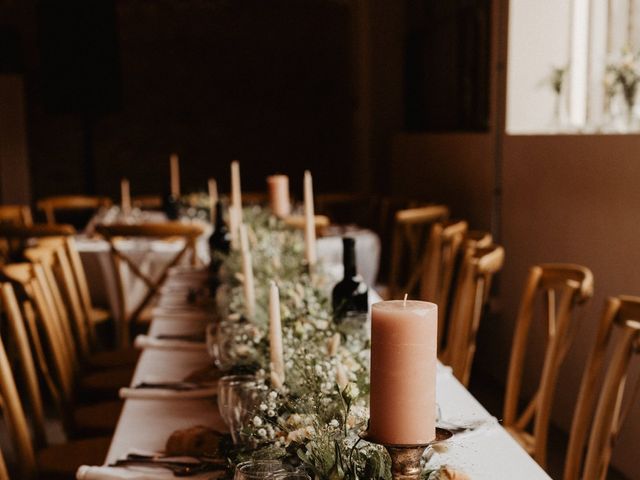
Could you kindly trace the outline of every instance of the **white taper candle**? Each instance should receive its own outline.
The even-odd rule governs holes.
[[[239,229],[240,233],[240,239],[242,259],[243,274],[244,280],[245,307],[247,316],[251,319],[255,316],[255,292],[253,271],[252,262],[252,256],[249,247],[246,225],[241,224]]]
[[[284,384],[285,376],[281,320],[279,290],[275,282],[271,281],[270,287],[269,306],[269,329],[270,351],[270,356],[271,380],[275,383],[274,387],[279,388]]]
[[[315,220],[314,208],[313,189],[312,177],[310,171],[305,171],[304,176],[304,204],[305,226],[305,257],[310,266],[314,266],[317,260],[316,243]]]

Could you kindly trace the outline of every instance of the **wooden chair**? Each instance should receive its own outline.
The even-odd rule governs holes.
[[[28,480],[39,478],[56,479],[63,479],[73,478],[78,467],[83,464],[101,464],[106,455],[111,441],[109,437],[104,437],[81,440],[53,446],[46,446],[47,442],[44,425],[44,408],[33,360],[28,352],[29,339],[21,319],[20,309],[11,284],[3,283],[0,287],[0,294],[3,309],[8,313],[10,331],[18,345],[21,367],[31,412],[30,418],[34,433],[34,439],[30,435],[29,424],[16,384],[13,372],[4,347],[4,342],[0,338],[0,395],[2,399],[3,411],[8,427],[19,469],[17,478]]]
[[[401,210],[396,213],[392,244],[391,265],[389,280],[389,298],[395,298],[407,293],[412,293],[422,276],[422,269],[424,265],[430,228],[436,222],[445,220],[449,215],[449,209],[445,206],[437,205]],[[403,269],[407,270],[406,274],[402,275]]]
[[[607,299],[599,327],[595,344],[589,358],[584,372],[573,421],[564,472],[563,480],[605,480],[615,439],[633,401],[629,403],[626,411],[622,409],[628,371],[632,357],[640,353],[640,297],[619,296]],[[638,382],[632,395],[634,400],[640,386]],[[597,386],[603,381],[600,390]]]
[[[449,295],[454,275],[456,263],[459,258],[459,253],[463,245],[468,226],[466,221],[453,221],[442,223],[438,222],[432,225],[426,252],[420,271],[416,271],[416,283],[418,279],[417,274],[421,274],[420,289],[420,299],[438,304],[438,345],[442,348],[442,339],[444,338],[445,322],[449,300]],[[414,286],[410,286],[407,291],[411,291]]]
[[[546,466],[546,449],[550,416],[559,370],[570,346],[578,323],[573,312],[577,306],[585,303],[593,296],[593,277],[590,270],[582,266],[569,264],[543,264],[531,267],[525,287],[517,318],[507,380],[503,420],[504,426],[512,435],[533,457],[542,467]],[[537,390],[523,410],[518,410],[528,335],[533,322],[536,298],[544,296],[546,300],[546,321],[547,340],[539,382]],[[528,429],[532,423],[531,433]]]
[[[117,400],[119,388],[129,385],[132,374],[131,369],[115,369],[97,372],[83,372],[78,361],[78,353],[69,332],[69,327],[64,325],[64,320],[59,314],[43,265],[39,262],[34,264],[24,263],[7,265],[2,270],[4,277],[20,287],[26,297],[23,301],[25,322],[29,329],[33,343],[34,355],[38,363],[38,369],[51,393],[62,416],[67,433],[72,435],[78,431],[86,431],[92,428],[101,431],[108,431],[114,427],[120,407],[119,402],[106,402],[103,409],[98,408],[98,415],[86,415],[79,421],[73,418],[79,400],[93,399],[100,400]]]
[[[31,226],[33,222],[31,211],[30,207],[25,205],[0,205],[0,224],[8,224],[20,226]]]
[[[63,236],[72,235],[76,232],[75,228],[70,225],[57,225],[33,224],[29,226],[10,224],[0,224],[0,239],[4,244],[5,250],[4,255],[6,259],[6,263],[22,259],[22,252],[33,239],[42,238],[52,236]]]
[[[488,247],[469,249],[464,256],[457,282],[448,327],[446,348],[440,358],[442,362],[452,367],[454,374],[463,385],[468,385],[476,347],[476,339],[483,311],[483,307],[487,301],[491,286],[492,277],[501,270],[504,262],[504,249],[496,244]]]
[[[37,202],[37,209],[44,211],[47,224],[52,225],[57,223],[56,218],[56,212],[59,211],[97,210],[104,207],[108,207],[112,205],[112,201],[109,197],[95,196],[73,195],[67,195],[63,196],[56,196],[48,197]]]
[[[291,228],[303,230],[305,227],[305,217],[301,215],[295,215],[293,216],[289,216],[284,219],[284,223]],[[330,219],[326,216],[322,215],[315,215],[314,220],[317,233],[321,233],[322,229],[329,227],[330,223]]]
[[[140,352],[133,347],[124,349],[96,352],[97,346],[94,323],[95,319],[91,316],[94,311],[88,297],[88,288],[81,263],[77,272],[74,271],[70,252],[77,254],[73,237],[50,237],[39,241],[37,247],[25,250],[25,257],[30,260],[42,263],[48,278],[50,287],[55,296],[56,289],[60,291],[66,307],[74,332],[82,364],[85,368],[96,369],[135,366]],[[79,275],[84,283],[82,288],[78,280]],[[83,291],[87,298],[83,300]]]
[[[190,251],[192,264],[197,264],[196,243],[197,239],[203,232],[202,227],[192,224],[186,224],[178,222],[165,222],[167,223],[131,225],[123,224],[101,225],[97,226],[96,231],[104,237],[110,244],[111,256],[118,286],[119,301],[120,307],[119,318],[121,322],[119,340],[121,346],[129,345],[130,329],[139,319],[167,278],[169,269],[177,264]],[[154,279],[140,270],[137,264],[124,253],[118,249],[118,242],[119,238],[140,238],[166,240],[171,239],[177,239],[184,242],[183,246],[161,270],[159,275]],[[127,295],[120,273],[123,263],[137,277],[145,283],[147,290],[142,300],[132,309],[127,308]]]
[[[133,206],[142,210],[161,210],[163,206],[163,200],[162,196],[158,195],[140,195],[133,197],[132,202]]]

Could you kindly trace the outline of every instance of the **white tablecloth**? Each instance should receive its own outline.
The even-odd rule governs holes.
[[[550,478],[538,464],[528,455],[465,388],[455,378],[447,367],[439,366],[437,380],[437,399],[443,420],[455,424],[468,424],[482,422],[487,425],[473,432],[452,437],[445,451],[434,455],[429,465],[450,465],[467,473],[475,480],[533,480]],[[124,456],[132,449],[162,451],[167,438],[174,430],[201,425],[224,431],[225,427],[219,416],[215,403],[209,399],[184,400],[128,399],[125,404],[107,456],[106,464]],[[132,385],[151,377],[167,380],[181,380],[191,372],[207,366],[210,360],[205,351],[170,351],[162,349],[150,348],[142,353],[133,378]],[[204,329],[207,319],[156,317],[151,324],[150,335],[192,332]],[[373,294],[371,300],[378,300]]]

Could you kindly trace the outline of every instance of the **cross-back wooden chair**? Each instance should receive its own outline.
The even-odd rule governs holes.
[[[187,254],[191,253],[191,262],[194,266],[198,262],[196,248],[196,240],[203,232],[202,227],[192,224],[186,224],[178,222],[167,222],[165,223],[130,225],[124,224],[98,225],[96,231],[100,234],[109,242],[114,269],[118,286],[120,311],[119,316],[121,324],[119,339],[121,346],[128,345],[130,341],[130,329],[138,320],[143,312],[149,305],[167,278],[170,268],[176,265]],[[178,239],[185,244],[164,266],[156,278],[152,278],[140,269],[137,264],[118,248],[118,241],[122,238],[140,238],[160,240]],[[146,287],[146,292],[140,303],[131,309],[127,308],[127,295],[120,273],[123,263],[138,278],[143,281]]]
[[[13,321],[23,323],[27,326],[38,371],[46,386],[62,418],[67,435],[90,434],[111,432],[117,421],[121,406],[121,402],[103,400],[116,400],[118,389],[129,384],[132,373],[130,369],[115,369],[96,372],[82,373],[77,362],[76,346],[58,314],[48,280],[39,259],[37,263],[10,264],[2,269],[3,277],[17,286],[24,295],[22,302],[22,316],[17,316],[18,312],[14,310],[7,311],[8,315],[16,315]],[[88,406],[77,406],[80,399],[93,398],[104,402]]]
[[[421,269],[416,275],[415,282],[420,282],[420,298],[438,304],[438,344],[441,348],[444,335],[450,291],[454,275],[454,272],[468,227],[467,221],[438,222],[432,225],[426,252],[423,261]]]
[[[65,195],[63,196],[54,196],[45,198],[37,202],[37,209],[44,211],[47,224],[53,225],[57,223],[56,218],[56,211],[91,210],[97,210],[104,207],[108,207],[112,205],[112,201],[109,197],[97,196],[75,195]]]
[[[476,348],[476,339],[484,307],[490,291],[492,278],[503,266],[505,253],[503,247],[495,244],[489,247],[470,249],[465,253],[457,280],[450,315],[447,336],[446,348],[440,358],[442,362],[452,367],[454,374],[463,385],[468,385]]]
[[[22,318],[20,307],[10,283],[0,283],[0,295],[2,307],[7,313],[10,333],[18,344],[19,360],[29,406],[31,422],[28,421],[23,402],[16,386],[15,373],[7,357],[4,345],[4,340],[0,338],[0,391],[5,419],[9,427],[9,433],[17,460],[18,478],[28,480],[39,478],[55,479],[72,478],[80,464],[98,464],[102,462],[110,445],[110,437],[102,437],[75,441],[48,447],[44,424],[44,408],[35,367],[29,348],[29,337]],[[34,435],[30,432],[29,423],[31,423]]]
[[[305,217],[302,215],[292,215],[284,218],[284,223],[289,227],[301,230],[305,228]],[[329,226],[331,222],[328,216],[322,215],[315,215],[314,220],[316,231],[319,235],[323,229]]]
[[[563,480],[605,480],[615,440],[637,394],[640,383],[631,391],[632,399],[623,411],[623,398],[627,389],[627,376],[632,357],[640,353],[640,297],[618,296],[607,299],[599,325],[596,341],[587,363],[583,376],[573,421],[564,472]]]
[[[42,238],[52,236],[66,236],[75,234],[76,230],[72,225],[57,225],[33,224],[28,226],[12,224],[4,224],[0,223],[0,239],[3,242],[5,250],[4,254],[8,263],[22,258],[22,252],[33,239]]]
[[[51,237],[38,240],[37,248],[28,249],[25,253],[26,258],[36,261],[40,260],[50,264],[53,275],[49,275],[50,283],[57,281],[68,312],[77,342],[82,363],[85,368],[100,369],[135,366],[139,355],[139,350],[132,347],[124,349],[105,351],[97,351],[98,347],[95,337],[94,319],[92,315],[95,311],[91,305],[86,279],[75,244],[73,237]],[[73,265],[72,254],[76,256],[75,262],[80,263],[75,270]],[[55,284],[51,289],[55,292]]]
[[[593,295],[593,276],[590,270],[583,266],[568,264],[542,264],[531,267],[525,287],[516,321],[507,381],[503,419],[504,426],[512,435],[533,457],[542,467],[546,465],[546,450],[550,417],[559,371],[578,326],[578,320],[574,312],[577,306],[585,304]],[[546,343],[538,388],[524,409],[518,410],[529,331],[534,320],[536,300],[542,296],[546,301],[545,315]]]
[[[396,212],[392,244],[391,263],[389,279],[389,298],[395,298],[407,293],[412,293],[422,276],[430,229],[433,224],[445,220],[449,215],[449,209],[441,204],[402,210]],[[403,276],[403,269],[408,271]]]

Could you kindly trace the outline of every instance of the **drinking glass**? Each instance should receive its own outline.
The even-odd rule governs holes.
[[[271,475],[277,473],[285,473],[292,470],[292,468],[278,460],[251,460],[249,461],[240,463],[236,467],[234,476],[234,480],[257,480],[271,478]]]
[[[269,480],[312,480],[310,476],[303,472],[277,472],[265,477]]]
[[[232,438],[234,444],[240,444],[240,439],[239,433],[243,426],[248,409],[245,403],[246,394],[243,394],[245,386],[249,390],[256,387],[256,378],[252,375],[229,375],[221,378],[218,382],[218,395],[217,399],[219,412],[224,422],[229,428]]]

